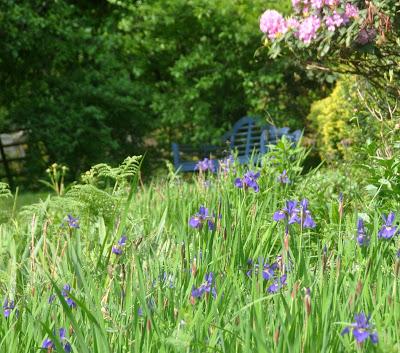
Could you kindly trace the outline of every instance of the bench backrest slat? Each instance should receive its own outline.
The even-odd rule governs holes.
[[[231,150],[236,150],[240,156],[249,158],[254,149],[257,151],[260,151],[260,137],[262,132],[264,128],[262,126],[258,126],[253,118],[249,117],[245,117],[236,122],[229,137],[230,145]]]
[[[288,127],[278,128],[268,125],[261,126],[256,123],[255,119],[248,117],[244,117],[235,123],[231,131],[225,134],[220,141],[229,143],[229,149],[237,152],[240,163],[248,163],[254,151],[257,160],[259,155],[265,154],[269,149],[268,145],[277,143],[283,136],[287,136],[292,142],[297,142],[301,135],[301,131],[297,130],[290,134]],[[226,154],[226,151],[222,144],[219,146],[202,146],[178,145],[173,142],[172,147],[174,163],[177,170],[180,166],[182,171],[195,170],[195,166],[199,160],[206,157],[210,158],[210,152],[214,158],[222,158],[221,153]]]

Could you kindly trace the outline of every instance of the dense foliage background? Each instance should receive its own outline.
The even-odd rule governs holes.
[[[312,101],[326,95],[334,79],[334,75],[308,72],[289,57],[276,61],[266,58],[258,28],[259,13],[268,5],[286,13],[290,13],[290,1],[276,1],[187,0],[105,1],[91,2],[72,0],[48,1],[22,1],[7,0],[0,3],[0,36],[2,43],[0,50],[0,124],[2,130],[25,128],[29,129],[30,144],[28,168],[32,177],[43,172],[48,164],[55,162],[64,163],[70,167],[71,177],[100,161],[114,162],[129,154],[147,152],[153,164],[162,158],[170,158],[170,141],[207,142],[218,137],[244,114],[255,114],[281,125],[303,128]]]

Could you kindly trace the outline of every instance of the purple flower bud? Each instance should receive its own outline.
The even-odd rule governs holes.
[[[15,309],[15,305],[14,300],[9,300],[6,298],[3,305],[3,314],[5,318],[8,318],[11,314],[14,309]],[[16,312],[17,314],[17,311]]]
[[[122,249],[121,249],[118,247],[113,246],[112,249],[112,253],[118,256],[121,255],[122,255],[123,252]]]
[[[126,244],[127,238],[124,234],[123,237],[122,235],[118,242],[118,245],[123,246],[127,245]]]
[[[67,299],[66,297],[66,302],[69,307],[72,308],[76,308],[76,304],[72,299],[68,297]]]
[[[54,301],[56,297],[57,296],[53,294],[51,295],[50,296],[48,300],[48,304],[52,304]]]
[[[287,177],[287,172],[288,171],[284,170],[283,171],[278,177],[278,182],[280,182],[282,184],[288,184],[289,182],[288,175]]]
[[[65,284],[63,287],[62,291],[61,292],[62,296],[67,297],[65,296],[69,296],[68,295],[71,290],[71,286],[69,284]]]

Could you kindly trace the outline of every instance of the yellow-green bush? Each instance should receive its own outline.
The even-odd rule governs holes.
[[[352,147],[359,142],[361,133],[358,127],[358,118],[360,113],[357,107],[358,100],[356,88],[356,79],[346,77],[338,81],[335,88],[329,96],[313,103],[308,118],[315,133],[316,142],[321,158],[326,161],[331,162],[341,159],[348,159],[352,153]]]

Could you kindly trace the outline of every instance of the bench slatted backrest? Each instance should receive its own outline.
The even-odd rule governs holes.
[[[259,160],[260,155],[265,154],[269,149],[269,145],[277,143],[284,135],[293,142],[297,142],[302,134],[299,130],[289,133],[289,127],[280,128],[270,125],[259,126],[256,122],[256,120],[250,117],[244,117],[235,123],[231,131],[227,132],[221,139],[221,144],[216,146],[208,145],[197,146],[172,144],[172,148],[175,168],[184,171],[194,171],[199,160],[207,157],[213,159],[217,163],[218,159],[222,159],[227,153],[226,148],[228,143],[229,149],[233,152],[238,152],[238,163],[248,163],[254,151],[254,158],[253,162]]]
[[[259,153],[260,149],[260,137],[263,127],[257,125],[253,118],[245,117],[236,122],[229,137],[230,144],[230,148],[237,151],[239,157],[251,158],[250,157],[254,150]]]

